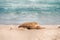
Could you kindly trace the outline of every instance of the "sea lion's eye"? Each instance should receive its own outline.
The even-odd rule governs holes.
[[[31,29],[29,26],[27,29]]]

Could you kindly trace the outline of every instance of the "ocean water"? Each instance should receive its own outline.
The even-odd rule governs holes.
[[[24,22],[28,22],[35,21],[39,23],[39,24],[48,25],[59,25],[60,23],[60,0],[0,0],[0,24],[18,24]]]

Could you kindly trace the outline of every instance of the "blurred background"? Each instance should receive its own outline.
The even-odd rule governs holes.
[[[59,25],[60,23],[60,0],[0,0],[0,24],[19,24],[23,22],[30,22],[35,21],[39,23],[39,24],[46,25]]]

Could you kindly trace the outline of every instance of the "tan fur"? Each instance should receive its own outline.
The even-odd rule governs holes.
[[[59,29],[60,27],[60,26],[58,27]]]
[[[38,23],[36,22],[28,22],[24,23],[17,27],[19,28],[23,27],[21,28],[32,29],[40,29],[40,27]]]

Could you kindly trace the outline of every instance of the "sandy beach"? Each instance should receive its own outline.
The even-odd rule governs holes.
[[[60,28],[57,27],[60,26],[60,25],[41,25],[41,27],[45,27],[45,29],[33,30],[21,30],[17,28],[19,26],[17,25],[0,25],[0,40],[60,40]]]

